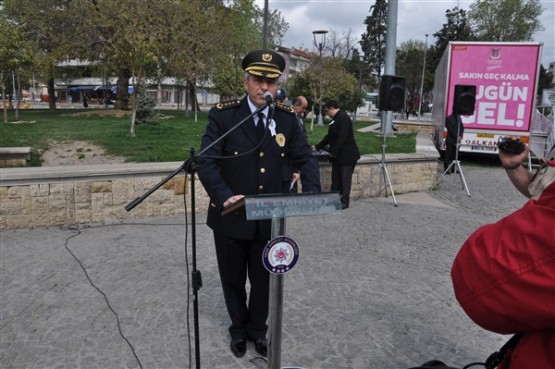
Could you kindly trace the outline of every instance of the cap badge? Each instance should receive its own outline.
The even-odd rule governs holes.
[[[268,62],[270,62],[272,59],[272,55],[268,53],[264,53],[262,56],[263,61]]]

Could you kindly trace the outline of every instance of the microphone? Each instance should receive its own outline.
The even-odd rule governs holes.
[[[273,96],[271,92],[267,91],[264,94],[264,98],[267,104],[267,106],[269,106],[273,107],[275,103],[274,102]]]

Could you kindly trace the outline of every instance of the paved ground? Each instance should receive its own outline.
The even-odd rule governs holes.
[[[457,366],[484,359],[504,343],[507,337],[485,332],[468,319],[454,298],[450,277],[450,267],[460,245],[479,225],[493,222],[524,204],[525,200],[511,185],[500,168],[463,167],[472,197],[462,189],[457,175],[447,176],[434,191],[396,196],[400,206],[394,207],[391,197],[352,201],[352,207],[338,215],[298,218],[287,223],[287,233],[299,242],[301,250],[300,262],[286,276],[282,352],[282,366],[337,369],[356,368],[407,368],[436,357]],[[186,230],[183,217],[148,220],[142,223],[69,229],[45,229],[4,231],[1,235],[1,343],[0,368],[179,368],[196,367],[189,360],[194,341],[189,345],[187,332],[193,329],[192,300],[188,299],[185,248]],[[229,352],[228,323],[218,277],[211,234],[205,225],[203,212],[197,219],[197,258],[204,284],[199,293],[201,366],[205,368],[266,368],[265,362],[257,357],[251,344],[245,358],[237,359]]]

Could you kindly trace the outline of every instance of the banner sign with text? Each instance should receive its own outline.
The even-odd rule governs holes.
[[[476,85],[476,102],[474,115],[460,117],[466,128],[529,132],[534,103],[536,88],[536,78],[541,48],[539,44],[516,43],[512,44],[486,43],[482,44],[459,44],[449,45],[452,47],[449,86],[462,85]],[[451,114],[454,96],[452,87],[448,93],[448,114]]]

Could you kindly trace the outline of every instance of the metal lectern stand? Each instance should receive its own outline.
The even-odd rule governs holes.
[[[287,194],[260,196],[247,196],[245,200],[246,216],[247,220],[272,219],[272,238],[264,251],[263,262],[270,250],[269,246],[275,241],[285,237],[285,217],[320,215],[341,212],[341,205],[338,193],[324,193],[302,194],[291,193]],[[268,327],[268,369],[281,369],[281,346],[284,276],[290,269],[287,264],[278,264],[273,271],[267,268],[270,272],[269,308]]]

